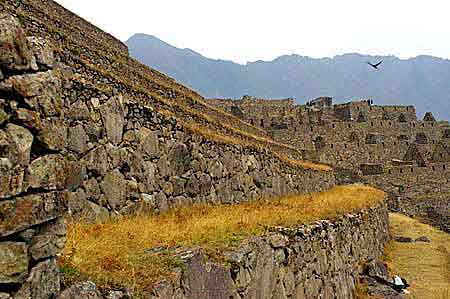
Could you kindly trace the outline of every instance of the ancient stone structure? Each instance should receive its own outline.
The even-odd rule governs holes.
[[[172,206],[196,202],[229,203],[296,192],[305,192],[325,190],[334,185],[333,171],[326,172],[289,165],[274,156],[272,152],[277,145],[269,142],[264,147],[234,144],[215,139],[206,134],[194,134],[189,126],[197,121],[208,130],[208,124],[199,119],[193,119],[196,114],[183,111],[175,102],[171,105],[163,99],[181,88],[184,93],[187,88],[176,86],[155,86],[157,81],[161,84],[162,74],[155,73],[157,78],[139,79],[151,90],[157,89],[165,95],[157,103],[156,96],[145,98],[134,89],[111,74],[91,67],[93,63],[101,63],[102,68],[111,68],[112,73],[119,63],[105,61],[126,53],[120,44],[107,35],[103,36],[100,30],[70,13],[52,1],[27,1],[22,4],[21,10],[13,10],[6,0],[5,9],[22,20],[29,33],[47,38],[54,43],[55,54],[59,67],[58,73],[61,77],[61,100],[58,104],[58,112],[64,119],[64,123],[47,120],[52,129],[49,134],[50,151],[62,151],[64,155],[68,154],[80,169],[80,175],[68,192],[69,210],[72,215],[92,219],[105,217],[111,214],[134,212],[140,210],[155,210],[160,211]],[[193,108],[211,113],[205,119],[218,115],[224,119],[227,115],[192,100]],[[59,179],[58,168],[54,167],[45,170],[51,173],[49,185],[62,184],[51,181]],[[56,117],[48,109],[48,103],[30,103],[43,111],[45,116]],[[21,117],[33,126],[35,121],[30,113],[21,110]],[[45,157],[45,162],[59,165],[63,159],[59,156]],[[130,65],[120,65],[124,72],[130,72],[130,68],[139,66],[127,56]],[[233,133],[229,127],[214,127],[214,133],[225,129]],[[46,76],[52,76],[46,73],[32,80],[44,80]],[[101,53],[100,49],[114,52],[115,56]],[[278,149],[292,151],[289,147],[280,145]],[[33,182],[37,186],[43,183],[37,177]],[[83,52],[81,60],[74,52]],[[193,92],[182,94],[188,104],[187,96]],[[40,50],[49,52],[48,48],[40,46]],[[153,74],[153,70],[147,68],[145,72]],[[45,163],[41,161],[38,166],[42,168]],[[191,123],[186,123],[184,118],[188,118]],[[99,41],[106,42],[101,47]],[[258,131],[257,127],[249,130]],[[51,27],[57,24],[58,28]]]
[[[66,230],[62,216],[69,215],[94,221],[117,214],[154,211],[159,212],[174,206],[191,204],[195,202],[229,203],[266,198],[284,194],[326,190],[334,185],[334,171],[315,170],[288,163],[274,155],[269,142],[265,149],[256,145],[228,143],[201,133],[197,134],[171,112],[163,109],[158,110],[140,101],[139,96],[131,97],[107,76],[87,70],[59,51],[58,47],[39,36],[27,37],[18,20],[11,14],[19,12],[4,5],[10,13],[0,15],[0,271],[0,298],[22,298],[45,299],[54,298],[60,290],[59,276],[55,258],[65,244]],[[105,82],[117,88],[101,90],[92,83]],[[27,2],[23,9],[32,9],[37,2]]]
[[[423,121],[417,120],[414,106],[376,106],[371,100],[367,100],[331,105],[329,98],[320,98],[305,105],[295,105],[293,99],[279,100],[269,100],[257,99],[246,96],[241,100],[210,100],[210,103],[223,108],[231,113],[238,110],[243,119],[265,128],[275,140],[303,148],[304,157],[332,165],[336,168],[338,180],[344,179],[339,176],[353,172],[354,180],[368,182],[390,193],[391,197],[414,198],[427,195],[429,197],[448,197],[450,193],[450,126],[448,121],[436,121],[431,113],[426,114]]]
[[[326,190],[335,184],[334,172],[300,166],[282,157],[300,158],[304,155],[293,147],[272,140],[265,128],[273,123],[265,120],[252,124],[239,120],[237,108],[228,114],[208,104],[198,95],[167,77],[132,60],[123,44],[50,0],[3,0],[0,7],[0,298],[26,299],[75,298],[79,292],[87,292],[86,299],[100,296],[91,283],[80,284],[60,294],[59,274],[55,258],[64,246],[66,235],[64,215],[95,221],[111,215],[153,211],[159,212],[171,207],[201,202],[212,203],[234,203],[286,194]],[[354,282],[353,264],[357,261],[378,256],[387,237],[385,209],[380,208],[371,212],[345,217],[335,224],[327,223],[300,229],[291,234],[284,232],[251,240],[243,261],[253,263],[252,255],[261,256],[261,262],[272,261],[276,276],[289,275],[283,288],[265,283],[276,281],[275,277],[258,278],[259,273],[249,273],[250,281],[241,276],[242,287],[233,286],[229,292],[254,292],[254,283],[264,284],[265,291],[293,293],[292,282],[304,286],[295,288],[295,292],[316,287],[325,294],[335,287],[342,296],[352,290]],[[281,246],[299,263],[320,248],[321,255],[317,262],[318,270],[308,269],[302,277],[295,277],[295,266],[286,255],[282,262]],[[326,121],[319,109],[331,109],[329,99],[310,104],[318,113],[312,113],[309,122]],[[327,149],[327,138],[316,140],[318,151]],[[248,265],[242,264],[243,269],[233,269],[240,275],[247,275]],[[280,131],[290,129],[283,121],[274,124]],[[300,252],[299,243],[305,238],[309,247]],[[288,243],[273,245],[272,238],[284,240]],[[367,248],[378,243],[372,254]],[[344,109],[343,114],[351,113],[352,107]],[[355,240],[350,233],[350,226],[356,234]],[[406,113],[402,116],[408,121],[410,115]]]
[[[389,240],[388,227],[388,216],[386,206],[382,205],[354,215],[347,215],[333,222],[324,221],[291,229],[282,227],[275,232],[259,237],[254,237],[247,240],[235,251],[224,253],[232,267],[226,267],[206,261],[199,252],[194,251],[183,256],[188,270],[181,271],[175,288],[162,282],[156,289],[155,299],[183,298],[190,299],[267,298],[303,298],[307,299],[320,298],[329,299],[336,298],[343,299],[352,298],[361,262],[379,258],[383,253],[385,243]]]
[[[43,40],[36,38],[26,38],[17,20],[11,16],[2,14],[0,18],[0,298],[10,298],[10,294],[14,294],[16,299],[35,298],[51,298],[59,292],[60,285],[55,256],[64,248],[66,237],[66,227],[62,216],[67,213],[68,194],[67,190],[76,189],[83,177],[82,168],[62,146],[60,137],[66,126],[62,110],[62,101],[61,94],[63,82],[60,69],[56,68],[51,48]]]
[[[294,298],[313,299],[317,298],[332,299],[344,299],[353,298],[353,292],[364,262],[376,260],[383,254],[384,246],[389,239],[388,226],[388,215],[386,206],[383,204],[355,214],[345,215],[335,221],[323,221],[294,228],[274,228],[272,232],[262,236],[249,238],[236,248],[223,254],[226,258],[226,264],[210,261],[199,249],[182,249],[172,253],[181,258],[184,265],[173,272],[177,274],[173,282],[163,281],[155,285],[153,293],[149,298],[156,299],[168,299],[175,298],[184,299],[277,298],[281,299]],[[114,295],[122,296],[127,292],[121,291],[114,291],[101,294],[92,283],[83,283],[75,285],[64,292],[59,299],[91,298],[95,299],[110,298]]]

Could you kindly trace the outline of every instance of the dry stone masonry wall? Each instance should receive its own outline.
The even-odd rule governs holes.
[[[399,210],[411,215],[425,216],[448,231],[450,215],[450,128],[448,121],[436,121],[431,112],[426,113],[423,120],[417,120],[414,106],[377,106],[370,100],[365,100],[343,104],[333,105],[331,98],[319,98],[304,105],[295,105],[293,99],[277,100],[265,100],[244,96],[243,100],[210,100],[211,103],[266,129],[277,141],[294,145],[303,149],[303,156],[308,159],[334,165],[338,184],[359,181],[369,183],[386,191],[394,201],[395,210]]]
[[[203,128],[209,129],[221,134],[230,135],[247,142],[255,142],[278,151],[284,151],[288,154],[300,157],[298,151],[274,143],[260,142],[251,136],[267,137],[267,132],[240,120],[232,115],[207,105],[199,95],[185,87],[178,84],[172,79],[135,61],[123,49],[122,44],[110,39],[107,35],[102,37],[102,32],[87,22],[67,11],[52,0],[29,0],[25,1],[5,0],[0,4],[0,8],[21,19],[29,35],[37,36],[49,40],[54,44],[57,55],[61,61],[73,68],[76,75],[72,80],[80,85],[95,89],[108,94],[112,94],[118,91],[123,95],[145,105],[150,105],[155,108],[167,110],[185,123],[197,124]]]
[[[333,171],[316,171],[288,165],[277,158],[268,150],[210,141],[203,136],[192,134],[179,124],[175,118],[161,114],[152,108],[123,97],[117,90],[100,91],[82,80],[73,79],[81,75],[61,62],[61,57],[55,56],[52,46],[39,37],[26,37],[17,19],[7,14],[0,14],[0,242],[0,298],[16,298],[51,299],[58,293],[60,286],[56,259],[66,240],[65,214],[94,221],[117,214],[129,214],[139,212],[159,212],[171,207],[201,202],[206,203],[229,203],[273,197],[278,195],[326,190],[334,185]],[[107,79],[98,75],[97,80]]]
[[[52,53],[45,41],[37,38],[26,38],[17,20],[10,16],[2,14],[0,18],[0,298],[11,298],[12,293],[16,299],[41,298],[51,298],[59,292],[60,285],[55,256],[64,248],[66,236],[66,226],[62,217],[67,211],[68,190],[76,187],[82,178],[81,168],[73,156],[69,155],[61,144],[60,136],[65,129],[65,124],[61,98],[62,81],[60,77],[60,70],[56,68]]]
[[[247,239],[237,248],[224,253],[226,264],[211,261],[198,249],[177,251],[176,255],[182,259],[184,266],[173,271],[177,275],[172,282],[163,281],[155,285],[151,299],[216,299],[273,298],[280,299],[295,298],[314,299],[318,298],[329,299],[354,299],[353,291],[358,280],[358,276],[364,262],[378,259],[383,253],[384,245],[389,241],[387,208],[384,203],[376,207],[353,214],[346,215],[334,221],[323,221],[294,228],[274,228],[272,233]],[[83,283],[66,290],[64,299],[72,299],[84,294],[96,294],[97,299],[103,298],[92,284]],[[108,299],[114,291],[104,296]]]
[[[182,266],[173,270],[174,276],[169,280],[161,281],[153,286],[153,291],[145,296],[152,299],[240,299],[251,298],[264,299],[268,298],[285,299],[291,298],[308,299],[353,299],[356,284],[366,262],[376,261],[383,253],[384,247],[389,240],[387,207],[384,202],[375,207],[346,215],[334,220],[318,222],[293,228],[274,227],[271,232],[261,236],[256,236],[246,239],[236,248],[223,253],[225,263],[213,261],[199,248],[178,249],[170,253],[179,258]],[[98,299],[121,298],[133,298],[133,293],[128,290],[119,290],[99,291],[93,283],[88,281],[76,284],[63,291],[57,299],[68,299],[85,298]]]

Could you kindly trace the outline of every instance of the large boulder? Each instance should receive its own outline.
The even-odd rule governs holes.
[[[155,131],[152,131],[144,127],[142,127],[139,131],[139,140],[143,150],[150,158],[154,158],[159,156],[159,143],[158,136]]]
[[[103,176],[105,175],[109,168],[108,157],[107,152],[104,146],[98,146],[92,150],[84,157],[83,162],[85,163],[88,170],[96,174],[96,175]]]
[[[67,160],[65,157],[59,154],[52,154],[40,157],[33,161],[32,162],[27,169],[25,177],[25,182],[27,187],[36,188],[43,188],[47,190],[51,190],[76,189],[79,185],[84,175],[83,167],[77,162]]]
[[[46,116],[57,116],[61,114],[63,102],[61,96],[61,81],[58,75],[55,71],[50,70],[50,71],[33,74],[20,75],[11,77],[6,81],[5,85],[10,86],[13,91],[24,97],[28,105]]]
[[[172,175],[176,175],[180,176],[184,174],[188,169],[191,162],[192,158],[188,149],[186,145],[182,143],[177,143],[173,145],[168,154],[167,161],[169,164],[169,168]]]
[[[101,184],[101,189],[102,189],[107,201],[113,210],[117,210],[124,205],[127,197],[127,185],[124,175],[118,170],[116,169],[106,174],[102,183]]]
[[[187,286],[185,290],[186,294],[186,298],[209,299],[220,299],[237,298],[241,297],[237,293],[234,287],[232,278],[229,269],[216,264],[205,262],[203,257],[199,254],[195,254],[185,259],[186,267],[186,271],[183,272],[182,279],[182,285]],[[261,298],[271,298],[269,297],[258,297]]]
[[[88,137],[84,129],[83,125],[79,124],[77,126],[71,127],[68,130],[68,148],[73,151],[79,154],[82,154],[87,151],[88,147],[87,148]]]
[[[6,198],[11,197],[18,194],[22,192],[23,188],[24,171],[21,166],[13,166],[10,160],[6,158],[0,158],[0,198]]]
[[[31,69],[32,65],[35,64],[34,57],[27,39],[18,21],[12,16],[5,14],[0,14],[0,64],[11,70],[21,71]]]
[[[89,109],[83,100],[79,100],[72,104],[68,113],[67,112],[67,117],[73,120],[77,120],[81,121],[84,120],[88,120],[90,117],[90,113]]]
[[[63,218],[58,218],[56,221],[47,223],[40,227],[38,233],[32,238],[30,250],[31,255],[34,260],[40,260],[51,257],[55,256],[61,252],[64,247],[66,240],[67,228]]]

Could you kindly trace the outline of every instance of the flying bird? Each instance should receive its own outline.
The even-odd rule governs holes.
[[[369,62],[366,63],[375,69],[378,69],[378,65],[379,67],[383,61],[378,62],[377,64],[373,64]]]

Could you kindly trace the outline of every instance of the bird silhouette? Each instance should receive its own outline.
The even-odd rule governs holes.
[[[369,62],[366,63],[375,69],[379,69],[378,68],[381,64],[383,61],[378,62],[377,64],[373,64]]]

